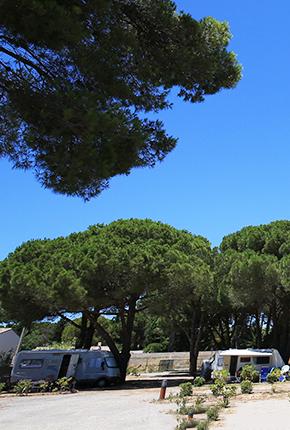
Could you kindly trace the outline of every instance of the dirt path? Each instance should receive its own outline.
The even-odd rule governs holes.
[[[281,398],[247,401],[243,403],[237,403],[232,407],[228,411],[223,417],[221,421],[215,425],[214,429],[219,430],[290,430],[290,404],[289,399],[284,397],[280,399]]]
[[[83,393],[52,396],[41,396],[13,397],[0,399],[0,429],[11,430],[90,430],[94,429],[111,430],[159,430],[174,430],[176,423],[176,417],[168,412],[172,409],[172,405],[152,402],[158,398],[158,390],[154,389],[136,390],[126,390],[82,392]]]

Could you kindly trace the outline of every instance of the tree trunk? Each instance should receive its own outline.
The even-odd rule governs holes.
[[[197,361],[198,357],[200,340],[202,332],[204,315],[202,312],[197,315],[197,312],[194,310],[192,314],[191,328],[190,339],[190,376],[194,376],[197,370]]]
[[[87,328],[87,317],[84,312],[82,312],[82,316],[80,329],[80,333],[76,341],[75,347],[76,349],[80,349],[84,348],[86,334]]]
[[[89,350],[91,348],[94,334],[95,332],[95,325],[94,321],[90,321],[89,325],[87,328],[85,335],[83,347],[84,349],[88,349]]]

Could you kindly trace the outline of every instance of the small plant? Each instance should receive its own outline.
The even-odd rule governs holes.
[[[177,425],[176,430],[185,430],[189,428],[193,428],[197,427],[198,423],[197,421],[193,419],[189,420],[184,419]]]
[[[73,381],[72,377],[65,377],[58,379],[56,382],[56,387],[60,392],[64,392],[71,391],[72,389],[72,385]]]
[[[207,416],[209,421],[217,421],[219,416],[219,407],[217,406],[214,406],[210,407],[207,411]]]
[[[51,381],[43,381],[43,382],[39,384],[39,391],[42,392],[49,392],[53,391],[54,385],[55,384]]]
[[[0,393],[4,391],[6,387],[6,384],[5,383],[1,383],[0,381]]]
[[[127,375],[138,376],[140,376],[140,365],[136,367],[128,367],[127,371]]]
[[[180,391],[179,396],[182,397],[187,397],[192,395],[193,387],[191,382],[187,382],[179,385]]]
[[[253,391],[253,386],[251,381],[249,380],[243,380],[241,383],[241,390],[242,394],[251,394]]]
[[[200,387],[204,385],[205,383],[205,379],[203,377],[199,376],[195,378],[193,383],[194,387]]]
[[[273,383],[278,382],[281,375],[281,370],[277,368],[276,368],[267,375],[267,382],[271,384],[275,384]]]
[[[253,365],[244,365],[242,369],[240,375],[241,382],[247,380],[253,382],[258,382],[259,380],[259,373],[255,368]]]
[[[217,371],[217,370],[213,372],[213,377],[215,383],[217,380],[221,381],[225,383],[228,381],[229,376],[229,372],[227,370],[223,369],[224,370]]]
[[[185,398],[180,398],[176,400],[176,402],[178,406],[177,410],[177,414],[182,415],[186,415],[190,412],[189,407],[186,406],[186,402]]]
[[[14,390],[17,395],[27,395],[28,393],[32,391],[32,382],[29,380],[19,380],[15,386],[14,385]]]
[[[214,396],[219,396],[223,395],[225,386],[225,382],[221,379],[216,379],[213,385],[211,386],[211,390]]]
[[[208,430],[209,424],[208,420],[203,420],[199,421],[199,422],[197,426],[197,430]]]

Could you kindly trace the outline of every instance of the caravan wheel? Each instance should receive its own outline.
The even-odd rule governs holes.
[[[107,384],[107,382],[105,378],[102,378],[98,380],[97,383],[97,387],[100,388],[104,388]]]

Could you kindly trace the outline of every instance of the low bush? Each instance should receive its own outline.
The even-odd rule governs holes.
[[[0,393],[4,391],[6,387],[6,384],[1,382],[0,383]]]
[[[205,413],[207,411],[208,407],[204,405],[205,401],[205,398],[202,396],[198,396],[196,400],[193,408],[194,412],[194,414],[198,414]]]
[[[55,388],[61,392],[71,391],[72,389],[73,382],[73,378],[71,377],[65,377],[58,379],[55,383]],[[52,391],[56,391],[55,389]]]
[[[32,382],[29,380],[21,380],[17,382],[14,387],[14,390],[17,395],[26,395],[30,392],[32,391]]]
[[[258,382],[259,380],[259,373],[255,368],[253,365],[244,365],[242,369],[240,375],[241,382],[247,380],[253,382]]]
[[[251,394],[253,391],[253,386],[251,381],[249,380],[243,380],[241,383],[241,390],[242,394]]]
[[[193,387],[191,382],[187,382],[179,385],[180,391],[179,396],[182,397],[186,397],[191,396],[193,391]]]
[[[214,396],[219,396],[223,395],[225,387],[225,383],[224,381],[220,379],[216,379],[214,383],[212,384],[211,389],[212,392]]]
[[[49,392],[53,391],[54,387],[54,382],[52,381],[44,381],[39,384],[39,391],[42,392]]]
[[[193,382],[194,387],[200,387],[204,385],[205,383],[205,379],[203,377],[199,376],[195,378]]]
[[[273,384],[276,382],[278,382],[281,375],[281,370],[277,368],[276,368],[267,375],[267,379],[266,379],[268,383]]]
[[[208,430],[209,426],[209,424],[208,420],[203,420],[199,421],[199,422],[196,428],[198,429],[196,430]]]
[[[213,376],[214,382],[219,381],[221,381],[225,383],[228,381],[229,377],[230,376],[228,371],[224,369],[219,371],[217,370],[213,372]]]
[[[219,416],[219,407],[217,406],[214,406],[210,407],[207,411],[207,416],[209,421],[217,421]]]
[[[155,342],[156,343],[151,343],[146,346],[143,351],[146,353],[163,352],[165,352],[167,349],[167,342],[163,342],[159,343]]]
[[[196,420],[192,419],[190,420],[184,419],[177,425],[176,430],[185,430],[189,428],[193,428],[197,427],[198,423]]]

